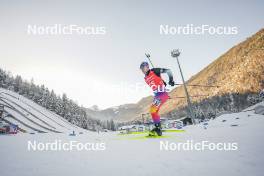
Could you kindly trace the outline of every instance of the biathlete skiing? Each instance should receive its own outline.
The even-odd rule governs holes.
[[[160,68],[154,68],[150,69],[149,66],[148,62],[142,62],[140,66],[140,68],[144,74],[145,76],[144,78],[146,83],[150,86],[153,91],[154,95],[154,98],[150,108],[150,113],[155,127],[151,130],[149,134],[150,136],[155,135],[161,136],[162,134],[160,119],[159,110],[164,103],[169,99],[169,96],[166,90],[166,83],[161,77],[162,72],[167,74],[169,78],[169,82],[167,83],[171,86],[174,86],[174,82],[172,73],[170,69]]]

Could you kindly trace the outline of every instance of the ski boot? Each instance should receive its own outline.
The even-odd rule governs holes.
[[[154,136],[159,135],[157,136],[162,136],[161,124],[159,123],[155,124],[155,127],[150,131],[149,136]]]

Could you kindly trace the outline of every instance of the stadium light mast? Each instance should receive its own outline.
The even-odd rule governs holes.
[[[183,84],[184,90],[186,95],[188,107],[188,113],[192,120],[193,125],[194,124],[196,123],[195,121],[195,117],[191,101],[187,88],[183,75],[181,67],[179,61],[178,57],[180,56],[180,51],[177,49],[175,49],[171,51],[171,56],[174,58],[176,58],[177,62],[180,72]]]

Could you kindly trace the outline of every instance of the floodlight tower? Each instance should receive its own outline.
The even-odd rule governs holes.
[[[196,123],[195,121],[195,117],[191,101],[187,88],[183,75],[181,67],[179,61],[178,57],[180,56],[180,51],[177,49],[175,49],[171,51],[171,56],[174,58],[176,58],[177,62],[180,72],[183,84],[184,90],[186,95],[188,107],[188,114],[191,118],[192,119],[192,123],[194,124]]]

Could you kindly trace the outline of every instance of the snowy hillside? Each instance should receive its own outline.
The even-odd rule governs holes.
[[[145,134],[123,135],[119,135],[115,132],[101,133],[85,133],[74,137],[69,135],[52,133],[33,135],[28,134],[12,136],[0,136],[0,156],[5,159],[0,161],[1,171],[1,175],[14,176],[18,175],[23,176],[37,175],[41,176],[54,175],[61,175],[65,176],[78,175],[83,175],[102,176],[106,175],[147,176],[168,176],[172,175],[191,176],[201,175],[206,176],[212,175],[219,176],[236,176],[247,175],[262,176],[264,171],[263,165],[264,159],[264,144],[262,140],[264,136],[263,130],[264,126],[264,115],[259,115],[254,113],[254,108],[262,103],[249,108],[244,112],[222,115],[214,120],[210,120],[208,124],[201,124],[194,126],[188,126],[184,128],[185,132],[171,133],[166,133],[164,138],[155,139],[143,138]],[[99,143],[105,143],[105,150],[89,151],[84,150],[78,151],[28,151],[27,146],[28,141],[35,141],[44,143],[59,140],[63,142],[75,141],[94,144]],[[168,151],[159,149],[161,142],[168,143],[172,146],[181,143],[185,143],[188,141],[199,142],[206,141],[213,143],[237,143],[237,150],[231,150],[227,151],[219,150],[205,150],[201,151],[197,150],[181,150],[183,151],[172,150]],[[10,100],[7,102],[14,106],[9,95],[0,94]],[[48,128],[47,124],[42,124],[34,118],[34,121]],[[47,120],[48,123],[57,127],[59,126]],[[40,128],[39,124],[33,126]]]
[[[0,89],[0,104],[4,105],[4,121],[8,123],[17,124],[20,129],[20,131],[24,131],[30,133],[38,132],[41,133],[51,132],[59,133],[73,131],[82,131],[84,130],[70,123],[65,119],[54,113],[42,107],[30,100],[16,93],[4,89]]]

